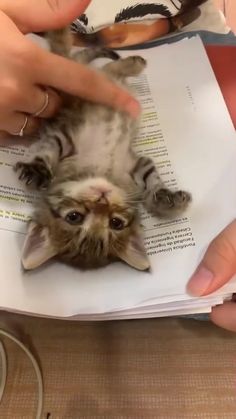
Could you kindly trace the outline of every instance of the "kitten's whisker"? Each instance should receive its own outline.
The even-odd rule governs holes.
[[[145,201],[141,198],[129,197],[125,199],[127,203],[128,202],[141,202]]]
[[[138,200],[130,200],[124,201],[127,203],[142,203],[146,201],[142,199]]]
[[[134,193],[132,194],[126,193],[126,196],[129,198],[135,198],[139,199],[140,195],[141,194]]]

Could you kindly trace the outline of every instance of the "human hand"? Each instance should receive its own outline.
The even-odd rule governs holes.
[[[19,134],[26,120],[24,134],[30,134],[37,128],[40,118],[52,117],[60,105],[60,100],[55,90],[61,91],[93,101],[121,109],[135,116],[139,113],[139,105],[128,93],[111,82],[104,76],[85,66],[55,55],[39,47],[23,34],[33,31],[42,31],[63,26],[67,24],[84,11],[90,0],[30,0],[11,0],[0,0],[0,89],[1,93],[0,100],[0,130],[12,134]],[[47,94],[49,101],[43,112],[36,117],[32,116],[42,109],[47,101]]]
[[[188,284],[188,290],[191,295],[198,296],[205,296],[217,290],[230,280],[236,272],[236,219],[220,233],[212,242],[208,248],[202,261]],[[228,330],[236,332],[236,302],[233,300],[215,308],[213,308],[211,315],[211,320],[217,325]]]

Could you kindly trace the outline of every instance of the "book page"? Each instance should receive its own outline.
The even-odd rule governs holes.
[[[4,146],[0,147],[0,231],[3,230],[25,234],[27,222],[29,221],[31,216],[33,207],[37,205],[37,199],[39,199],[39,194],[31,192],[25,188],[22,182],[18,181],[18,177],[14,170],[15,165],[27,152],[27,148],[22,145],[21,146],[11,145],[11,140],[9,140],[9,146]]]
[[[148,60],[148,66],[144,76],[130,81],[135,88],[143,107],[143,116],[135,144],[136,152],[151,156],[155,161],[163,178],[168,186],[188,190],[193,195],[193,203],[184,216],[170,222],[155,220],[143,211],[142,218],[145,230],[145,242],[151,261],[152,273],[141,273],[119,263],[94,271],[83,272],[55,262],[33,272],[24,273],[21,268],[20,257],[27,221],[35,204],[40,197],[24,190],[12,169],[20,154],[27,151],[22,146],[3,147],[0,151],[0,182],[1,186],[0,205],[0,258],[1,262],[0,295],[0,306],[7,309],[58,317],[107,313],[146,306],[154,300],[160,303],[190,300],[185,290],[187,281],[199,261],[209,242],[220,230],[234,218],[236,206],[236,167],[235,163],[236,151],[235,132],[219,88],[202,44],[197,37],[183,42],[136,52]],[[122,55],[131,55],[126,50]]]
[[[131,84],[136,92],[142,106],[143,114],[138,134],[134,141],[134,148],[137,154],[144,155],[152,158],[156,164],[161,177],[168,188],[174,189],[181,188],[177,181],[175,171],[168,150],[167,140],[162,129],[161,120],[158,114],[158,107],[152,94],[148,78],[148,74],[143,74]],[[141,219],[145,232],[145,245],[149,256],[153,256],[162,253],[172,253],[179,249],[183,249],[187,247],[195,246],[195,242],[189,218],[185,214],[182,216],[171,221],[163,220],[158,219],[143,211]]]

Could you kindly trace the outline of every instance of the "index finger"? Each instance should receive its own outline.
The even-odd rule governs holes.
[[[0,0],[0,9],[13,20],[18,28],[24,33],[35,32],[39,32],[55,28],[65,27],[76,18],[81,15],[88,6],[91,0],[26,0],[8,1],[4,0]]]
[[[84,65],[46,51],[40,51],[40,60],[37,60],[37,82],[42,85],[52,87],[58,90],[84,99],[95,103],[99,103],[105,105],[127,112],[133,117],[137,117],[140,111],[140,106],[137,100],[132,97],[126,90],[120,87],[107,78],[105,75]]]

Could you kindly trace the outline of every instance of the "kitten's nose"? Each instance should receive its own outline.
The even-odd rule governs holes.
[[[100,196],[97,201],[97,203],[103,205],[107,205],[108,203],[108,201],[106,197],[106,193],[103,192]]]
[[[95,192],[96,196],[95,194],[96,203],[102,204],[106,204],[107,206],[108,202],[107,195],[109,194],[110,190],[104,186],[98,186],[96,187],[92,186],[91,189]]]
[[[105,195],[106,194],[101,194],[99,198],[98,198],[94,204],[94,208],[93,209],[95,213],[100,214],[106,214],[109,208],[109,203]]]

